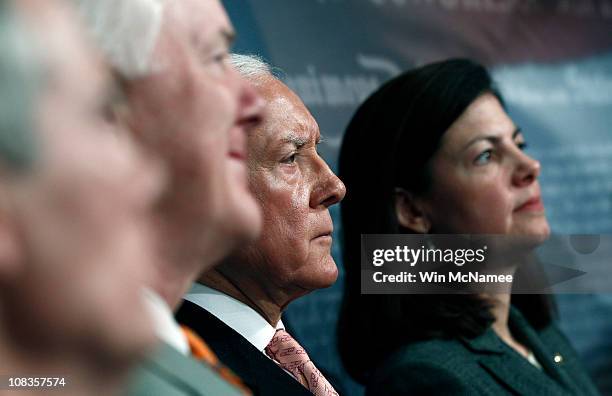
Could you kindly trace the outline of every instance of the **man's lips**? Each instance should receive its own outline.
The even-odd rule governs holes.
[[[246,132],[245,125],[238,123],[231,129],[230,134],[230,140],[228,150],[228,155],[230,158],[242,161],[246,161],[247,157],[247,147]]]
[[[246,157],[246,152],[244,152],[236,150],[231,150],[228,154],[229,157],[240,161],[246,161],[247,155]]]
[[[333,230],[326,230],[328,231],[324,231],[316,235],[313,239],[323,238],[327,238],[325,237],[331,238]]]
[[[515,212],[524,211],[543,211],[544,207],[540,196],[536,196],[536,197],[530,199],[523,203],[515,209]]]

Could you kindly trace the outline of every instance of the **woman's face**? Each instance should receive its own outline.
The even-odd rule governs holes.
[[[430,162],[431,184],[430,191],[424,195],[422,203],[430,231],[438,233],[497,234],[529,235],[537,238],[537,242],[543,242],[549,235],[549,226],[545,216],[538,179],[541,164],[523,152],[525,141],[521,132],[508,116],[495,96],[491,94],[483,94],[470,105],[466,110],[451,126],[442,138],[441,146]]]

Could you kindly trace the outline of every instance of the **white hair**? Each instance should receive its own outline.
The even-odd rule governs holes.
[[[35,42],[29,31],[7,3],[3,2],[0,6],[0,70],[0,136],[0,159],[3,165],[9,166],[14,170],[19,170],[27,168],[35,161],[37,140],[34,131],[34,115],[36,98],[41,90],[43,75],[41,60],[38,56],[39,42]]]
[[[266,77],[272,77],[276,78],[274,69],[260,57],[256,55],[234,54],[230,54],[230,62],[232,65],[242,76],[251,81],[256,81]]]
[[[164,4],[167,0],[73,0],[77,5],[82,16],[94,39],[111,65],[118,73],[127,78],[134,78],[146,75],[151,72],[153,51],[162,26]]]

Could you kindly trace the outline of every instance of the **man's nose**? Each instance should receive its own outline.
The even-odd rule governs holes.
[[[265,102],[251,83],[234,70],[233,73],[235,73],[239,81],[239,87],[240,91],[239,100],[239,122],[248,128],[256,127],[261,122],[263,115],[263,111],[265,106]]]
[[[323,207],[328,208],[333,205],[340,202],[344,197],[346,193],[346,188],[344,184],[332,171],[323,159],[319,159],[322,164],[319,169],[319,173],[316,184],[312,191],[310,206],[314,208]]]

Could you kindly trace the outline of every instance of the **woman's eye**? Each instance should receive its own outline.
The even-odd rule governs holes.
[[[524,151],[528,146],[527,142],[517,142],[516,144],[518,148],[522,151]]]
[[[490,150],[486,150],[481,153],[475,158],[474,163],[476,165],[483,165],[488,163],[491,158],[492,154],[492,150],[488,149]]]

